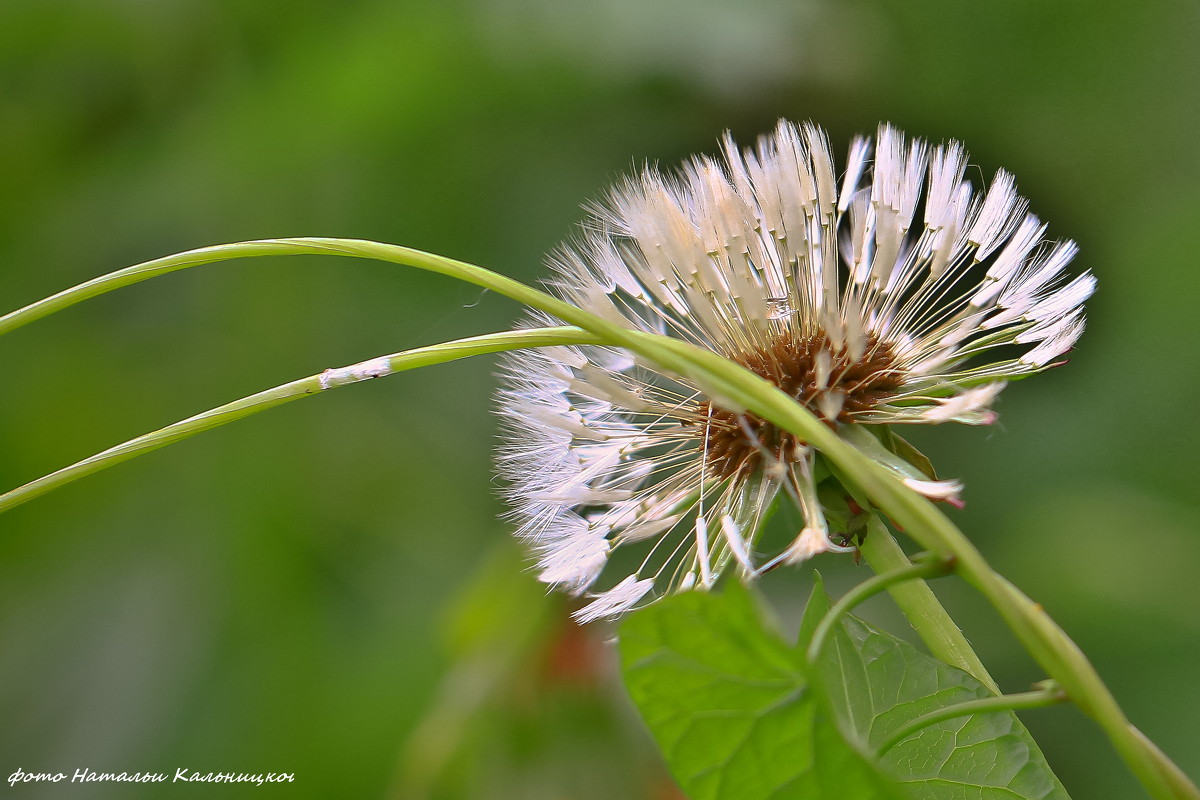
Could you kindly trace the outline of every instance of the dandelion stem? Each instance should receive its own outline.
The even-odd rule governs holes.
[[[897,605],[934,656],[965,671],[997,695],[1002,693],[964,635],[925,581],[918,579],[892,584],[886,587]],[[901,569],[912,563],[881,520],[873,514],[868,523],[867,534],[859,549],[867,562],[876,573],[886,573]]]
[[[876,749],[876,755],[880,756],[893,747],[924,728],[943,721],[959,717],[985,713],[1044,707],[1061,703],[1070,699],[1054,681],[1046,681],[1041,684],[1041,688],[1029,692],[988,697],[964,702],[936,710],[911,721],[896,731]]]
[[[807,651],[807,658],[810,663],[816,663],[831,632],[845,614],[869,598],[889,588],[912,580],[937,577],[953,572],[953,561],[936,557],[918,557],[917,561],[886,572],[881,572],[856,586],[839,599],[828,611],[817,625]]]
[[[457,278],[495,291],[516,300],[544,310],[572,311],[595,320],[591,315],[520,282],[483,268],[410,248],[364,240],[312,237],[257,240],[204,247],[130,266],[87,281],[0,317],[0,336],[87,299],[152,278],[188,268],[229,260],[259,256],[302,255],[336,255],[374,259],[422,269]]]
[[[135,457],[253,414],[330,389],[393,373],[451,361],[470,356],[528,347],[595,343],[598,338],[575,327],[554,327],[550,328],[510,331],[461,339],[384,356],[286,383],[215,408],[130,440],[12,490],[0,496],[0,513],[74,481]]]

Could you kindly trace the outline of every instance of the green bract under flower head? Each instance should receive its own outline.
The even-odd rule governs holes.
[[[581,239],[556,253],[554,287],[564,299],[625,327],[673,336],[718,353],[777,385],[850,441],[898,473],[911,487],[934,499],[956,502],[959,484],[922,474],[888,425],[948,422],[988,424],[996,417],[990,407],[1005,381],[1042,371],[1071,348],[1083,329],[1082,303],[1095,288],[1090,273],[1065,281],[1064,269],[1077,250],[1073,242],[1051,242],[1004,170],[982,194],[964,179],[967,155],[957,141],[931,147],[884,124],[874,140],[855,139],[840,181],[823,130],[783,122],[751,152],[725,139],[723,160],[698,156],[672,177],[648,170],[616,187],[588,221]],[[748,576],[824,552],[852,550],[845,531],[832,530],[818,455],[807,443],[746,411],[707,397],[685,378],[664,374],[617,348],[564,346],[514,354],[506,360],[502,408],[507,430],[500,461],[521,535],[537,552],[542,580],[577,593],[593,591],[615,550],[641,545],[641,557],[577,614],[582,621],[615,615],[658,593],[709,586],[731,564]],[[805,522],[795,539],[775,553],[758,553],[763,517],[781,493],[795,503]],[[1003,346],[1004,359],[985,359]]]

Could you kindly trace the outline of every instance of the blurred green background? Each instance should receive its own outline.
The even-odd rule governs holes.
[[[983,178],[1004,165],[1055,235],[1076,238],[1101,284],[1071,366],[1007,391],[994,429],[937,429],[918,436],[944,473],[966,480],[968,509],[953,515],[996,566],[1051,611],[1092,657],[1133,719],[1194,777],[1200,776],[1200,616],[1197,470],[1200,361],[1194,351],[1200,280],[1191,245],[1200,217],[1200,8],[1194,2],[1086,3],[847,0],[614,0],[593,4],[532,0],[306,2],[302,0],[2,0],[0,7],[0,299],[5,311],[118,267],[204,244],[283,235],[352,236],[402,243],[479,263],[528,281],[543,277],[542,254],[571,233],[582,204],[646,159],[670,166],[695,151],[711,152],[725,127],[747,143],[783,117],[826,125],[840,154],[852,136],[888,119],[914,135],[964,140]],[[286,771],[297,779],[282,788],[27,786],[9,793],[26,798],[241,796],[575,800],[678,798],[613,678],[608,628],[573,629],[562,598],[544,596],[509,539],[490,466],[494,362],[484,359],[397,376],[285,407],[111,470],[10,512],[0,523],[0,771]],[[390,351],[507,327],[520,313],[513,303],[442,278],[355,260],[283,258],[230,263],[174,275],[84,304],[5,338],[0,409],[0,481],[6,489],[153,428],[264,387]],[[1069,707],[1024,715],[1075,798],[1143,796],[1091,723]],[[939,589],[1006,688],[1019,691],[1041,676],[983,603],[949,580]],[[775,573],[767,588],[786,606],[808,590],[805,571]],[[864,576],[846,562],[826,557],[817,566],[838,585]],[[869,610],[901,629],[882,601]]]

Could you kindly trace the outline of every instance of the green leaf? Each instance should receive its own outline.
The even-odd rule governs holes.
[[[799,629],[799,643],[806,643],[811,641],[822,618],[828,613],[831,603],[828,593],[824,589],[823,578],[819,572],[814,569],[812,575],[814,585],[802,616]]]
[[[674,596],[629,617],[621,629],[620,648],[626,684],[681,787],[691,800],[850,800],[900,797],[893,785],[839,732],[830,703],[810,685],[796,651],[764,624],[749,593],[735,585],[720,595],[692,592]]]
[[[927,655],[906,642],[848,615],[833,633],[819,664],[823,685],[828,686],[839,722],[849,738],[873,751],[894,732],[912,720],[942,708],[993,694],[967,673]],[[947,800],[969,797],[975,800],[1067,800],[1066,791],[1053,774],[1032,737],[1012,712],[994,712],[956,718],[927,727],[885,752],[877,763],[905,786],[904,796],[926,800]]]
[[[684,593],[631,615],[622,628],[620,649],[626,685],[683,790],[691,800],[853,800],[881,798],[1003,800],[1067,800],[1067,795],[1026,730],[1011,712],[989,713],[948,720],[921,730],[877,757],[878,746],[903,725],[934,710],[991,694],[970,676],[851,616],[834,629],[816,668],[805,663],[804,654],[813,630],[830,605],[819,582],[804,615],[799,646],[789,644],[763,619],[750,593],[735,584],[721,594]]]
[[[888,426],[879,426],[881,430],[881,437],[886,447],[892,452],[913,466],[931,480],[939,480],[931,460],[913,445],[894,431]]]

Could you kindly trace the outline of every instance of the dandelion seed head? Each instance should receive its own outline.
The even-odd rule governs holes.
[[[878,433],[879,448],[888,448],[890,425],[941,423],[988,424],[996,418],[991,406],[1007,381],[1045,370],[1074,345],[1083,329],[1082,305],[1096,287],[1090,273],[1067,280],[1065,270],[1078,249],[1072,242],[1047,242],[1045,225],[1029,212],[1012,175],[1001,170],[982,192],[965,179],[967,155],[958,142],[928,145],[884,124],[873,139],[855,138],[840,180],[825,133],[814,125],[783,123],[746,151],[725,136],[722,158],[696,157],[673,175],[649,169],[618,184],[592,212],[579,237],[552,254],[553,288],[562,298],[623,327],[675,337],[733,360],[795,399],[837,433],[855,425]],[[499,459],[518,534],[533,546],[542,580],[593,599],[577,613],[581,621],[613,616],[671,591],[709,588],[730,565],[749,578],[775,566],[847,549],[826,521],[818,492],[817,453],[800,438],[616,347],[564,346],[506,356],[500,406],[506,432]],[[792,542],[775,552],[759,553],[763,518],[782,492],[805,520]],[[961,484],[926,476],[893,451],[879,461],[913,489],[935,500],[958,504]],[[616,571],[614,554],[629,549],[638,555]],[[554,324],[550,318],[534,315],[526,324]]]

